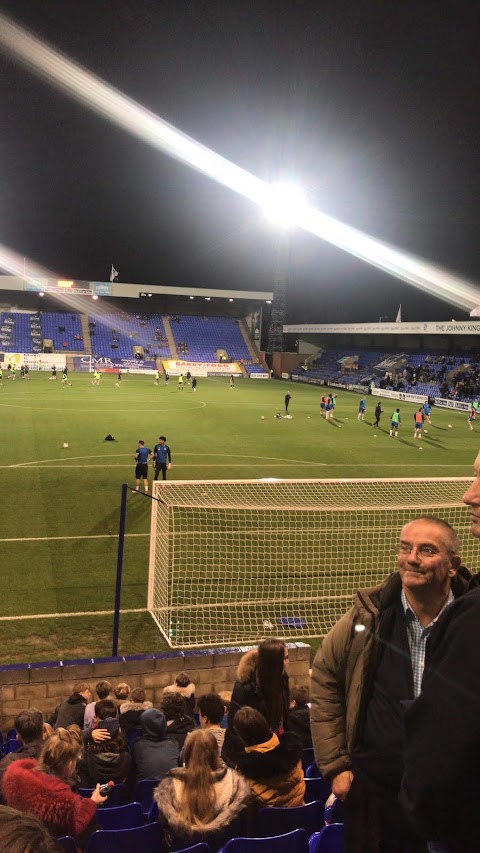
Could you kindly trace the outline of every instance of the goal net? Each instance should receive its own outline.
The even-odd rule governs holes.
[[[287,639],[325,635],[350,605],[357,589],[376,585],[395,569],[399,531],[406,522],[421,515],[436,515],[452,524],[459,534],[463,564],[475,572],[480,562],[478,545],[469,532],[470,519],[460,499],[472,479],[456,478],[420,479],[225,481],[154,482],[152,516],[148,608],[171,647],[243,643],[271,635]]]

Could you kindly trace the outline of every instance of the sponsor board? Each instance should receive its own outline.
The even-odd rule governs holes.
[[[253,374],[249,374],[249,378],[252,379],[269,379],[269,374],[267,373],[251,373]]]
[[[288,373],[282,373],[281,376],[282,379],[286,379],[286,380],[290,379],[290,374]]]
[[[471,403],[463,401],[459,401],[442,398],[438,398],[436,396],[434,401],[436,406],[443,408],[453,409],[463,411],[470,411],[472,407]]]
[[[197,376],[226,375],[242,376],[242,371],[237,363],[225,363],[188,361],[174,360],[171,359],[162,361],[165,370],[169,375],[176,376],[189,372],[193,375]]]
[[[327,324],[305,324],[283,325],[283,333],[306,334],[312,333],[331,334],[341,333],[354,334],[381,334],[410,335],[414,334],[425,335],[442,335],[446,334],[465,335],[480,335],[480,321],[452,321],[450,322],[403,322],[361,323]]]
[[[141,362],[133,358],[98,357],[87,355],[74,357],[74,369],[77,371],[89,371],[97,368],[101,372],[115,372],[115,370],[121,369],[126,372],[132,370],[142,374],[146,370],[150,370],[155,371],[155,362],[152,360],[145,360]]]
[[[376,388],[372,389],[372,396],[378,396],[386,398],[390,398],[405,402],[424,403],[428,401],[428,395],[422,394],[416,394],[405,392],[401,392],[385,389]]]
[[[4,353],[3,369],[9,364],[14,364],[19,370],[23,363],[31,370],[37,370],[50,371],[54,365],[57,370],[62,370],[67,360],[65,355],[42,353],[37,354],[29,353]]]

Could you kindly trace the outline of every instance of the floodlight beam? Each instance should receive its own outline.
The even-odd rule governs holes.
[[[273,190],[270,185],[180,131],[122,93],[25,30],[0,11],[0,45],[9,55],[100,115],[128,132],[169,155],[187,164],[262,207],[266,195]],[[479,303],[479,289],[468,280],[378,240],[309,206],[298,211],[294,222],[307,231],[388,273],[434,296],[469,311]]]

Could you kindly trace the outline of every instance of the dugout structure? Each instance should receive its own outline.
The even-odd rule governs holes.
[[[478,544],[469,533],[470,517],[460,498],[472,480],[463,478],[397,479],[154,482],[152,518],[148,600],[148,608],[171,647],[244,643],[272,635],[288,639],[325,635],[350,605],[357,589],[380,583],[396,566],[396,552],[401,526],[420,515],[436,515],[452,524],[459,534],[463,563],[474,573],[480,563]]]

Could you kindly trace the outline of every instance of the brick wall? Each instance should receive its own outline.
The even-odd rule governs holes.
[[[62,701],[70,695],[75,681],[87,681],[93,691],[97,680],[108,679],[114,687],[118,682],[126,682],[132,687],[144,687],[147,698],[157,706],[161,699],[164,687],[173,683],[176,673],[186,671],[196,686],[197,698],[211,691],[231,690],[235,680],[238,663],[241,657],[250,647],[232,648],[188,651],[178,651],[111,658],[102,658],[0,666],[0,729],[4,731],[13,726],[16,715],[25,708],[35,707],[47,715]],[[290,686],[309,685],[310,647],[303,643],[288,643]]]

